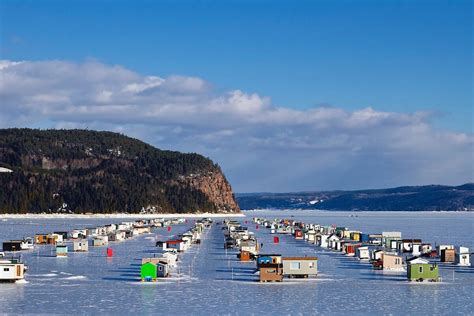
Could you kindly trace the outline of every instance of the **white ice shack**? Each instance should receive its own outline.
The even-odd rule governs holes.
[[[103,246],[108,245],[108,237],[106,236],[97,236],[92,239],[92,246],[96,247],[99,246]]]
[[[455,261],[457,265],[462,266],[470,266],[470,257],[469,248],[460,246],[458,249],[458,251],[456,253]]]
[[[367,246],[363,246],[361,247],[357,247],[356,252],[357,257],[361,260],[369,260],[370,258],[369,248]]]
[[[80,239],[81,240],[75,240],[73,244],[73,251],[76,252],[87,252],[88,250],[88,242],[89,241]]]
[[[25,266],[23,263],[16,259],[5,259],[1,258],[0,261],[0,281],[9,282],[16,282],[16,281],[24,279],[24,276]]]

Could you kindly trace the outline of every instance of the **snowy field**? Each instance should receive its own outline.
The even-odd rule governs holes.
[[[171,277],[156,283],[139,283],[140,259],[156,253],[155,242],[184,231],[192,225],[193,220],[189,218],[187,224],[173,226],[170,233],[164,227],[126,241],[110,244],[114,251],[114,258],[106,258],[106,247],[90,247],[88,253],[70,253],[68,258],[56,258],[52,249],[47,246],[40,246],[22,255],[29,267],[25,284],[0,284],[0,313],[61,314],[132,314],[170,314],[174,315],[195,314],[361,314],[414,314],[418,315],[447,314],[473,315],[474,268],[441,265],[440,272],[444,282],[424,284],[406,282],[406,275],[372,270],[370,265],[334,252],[324,251],[303,241],[296,241],[292,237],[280,235],[280,244],[273,244],[269,230],[261,227],[257,230],[250,221],[253,216],[281,218],[293,215],[295,219],[322,224],[335,224],[372,233],[387,231],[401,231],[404,237],[421,238],[425,242],[461,245],[474,249],[474,213],[361,213],[306,211],[249,211],[246,217],[234,218],[242,222],[248,221],[249,228],[264,245],[261,252],[288,255],[317,255],[319,274],[316,279],[302,280],[285,279],[283,283],[258,283],[254,263],[241,263],[237,261],[236,252],[223,250],[223,235],[218,218],[204,236],[201,245],[195,245],[182,255]],[[0,241],[56,231],[120,222],[118,218],[33,219],[29,218],[0,218]]]

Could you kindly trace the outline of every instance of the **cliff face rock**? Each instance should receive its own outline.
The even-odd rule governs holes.
[[[179,177],[178,182],[182,183],[204,193],[210,200],[214,202],[218,209],[224,212],[237,212],[241,211],[236,201],[230,185],[224,176],[222,172],[210,171],[204,174],[194,174]]]
[[[176,152],[159,150],[138,140],[114,133],[78,130],[55,130],[5,129],[0,131],[0,166],[14,171],[0,174],[0,213],[53,212],[65,212],[80,213],[84,212],[105,213],[123,212],[136,213],[171,213],[240,212],[229,184],[218,166],[208,159],[197,154],[184,154]]]

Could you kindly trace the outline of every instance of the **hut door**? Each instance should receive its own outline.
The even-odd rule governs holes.
[[[17,276],[21,276],[21,266],[19,265],[17,265],[16,269],[17,267],[16,271],[17,269],[16,273],[17,271]]]

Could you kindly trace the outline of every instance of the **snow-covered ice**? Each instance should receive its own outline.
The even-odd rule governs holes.
[[[0,284],[0,313],[61,314],[81,313],[90,314],[104,313],[170,314],[352,314],[473,314],[474,271],[473,267],[459,267],[451,265],[441,265],[440,272],[444,282],[424,284],[407,282],[405,273],[374,271],[369,263],[318,248],[305,242],[280,234],[280,244],[274,244],[269,230],[262,227],[258,229],[250,221],[253,216],[279,218],[293,216],[304,221],[325,224],[335,224],[372,233],[384,231],[401,231],[404,237],[416,237],[428,242],[461,245],[474,249],[474,213],[362,213],[336,212],[302,211],[254,211],[246,213],[246,218],[235,218],[243,223],[247,219],[249,228],[264,245],[262,252],[289,255],[316,255],[319,259],[318,266],[319,274],[316,279],[304,280],[285,279],[283,283],[259,284],[254,263],[237,262],[236,251],[224,251],[224,237],[217,218],[212,228],[203,236],[202,245],[195,245],[182,255],[171,277],[155,283],[139,283],[140,261],[142,257],[152,256],[157,250],[154,244],[157,239],[165,239],[188,229],[192,224],[192,219],[185,224],[173,226],[170,233],[165,227],[154,230],[153,234],[145,234],[129,240],[110,244],[114,251],[114,257],[106,258],[106,247],[90,247],[88,253],[69,253],[68,258],[56,258],[50,246],[38,246],[22,255],[29,267],[24,284]],[[0,240],[14,239],[39,233],[93,226],[121,221],[121,219],[101,218],[40,218],[10,218],[0,222]]]

